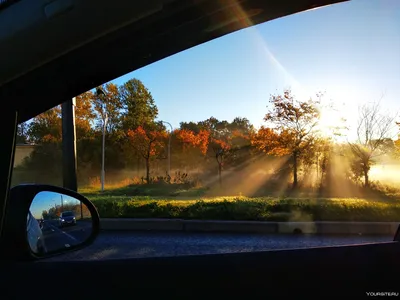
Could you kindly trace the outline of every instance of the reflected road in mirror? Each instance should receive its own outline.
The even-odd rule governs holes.
[[[44,220],[42,231],[45,242],[46,247],[48,252],[58,251],[64,248],[68,248],[72,246],[75,246],[80,244],[89,238],[92,229],[92,225],[91,220],[87,221],[77,221],[76,225],[67,227],[58,227],[58,221],[50,220]]]
[[[52,253],[64,250],[80,244],[86,241],[92,235],[92,220],[90,212],[86,206],[78,200],[72,197],[58,193],[52,192],[40,192],[35,197],[31,205],[27,220],[27,236],[31,250],[36,254],[41,255],[48,253]]]

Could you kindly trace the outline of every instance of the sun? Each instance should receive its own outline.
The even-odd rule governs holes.
[[[338,135],[337,134],[339,130],[339,129],[343,129],[345,126],[345,120],[346,118],[344,116],[343,111],[336,110],[332,109],[321,109],[320,114],[319,124],[318,124],[317,128],[324,137],[330,137],[328,138],[338,139]]]
[[[359,108],[362,103],[359,99],[359,95],[355,89],[342,84],[340,85],[331,85],[326,88],[326,92],[324,92],[318,107],[320,114],[320,120],[318,128],[322,136],[331,138],[337,142],[344,142],[349,140],[353,140],[357,138],[357,134],[356,130],[359,117]],[[341,135],[337,135],[338,132]]]

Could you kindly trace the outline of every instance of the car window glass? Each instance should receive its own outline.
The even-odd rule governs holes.
[[[400,2],[396,0],[370,1],[358,0],[295,14],[235,32],[164,59],[130,73],[76,96],[75,116],[78,191],[92,200],[103,219],[150,219],[249,221],[284,222],[275,233],[317,233],[325,228],[318,222],[398,222],[400,216],[398,208],[400,196],[399,122],[400,66]],[[58,106],[19,126],[16,164],[12,184],[32,182],[62,185],[62,136],[61,107]],[[291,228],[294,222],[304,222],[309,224]],[[300,243],[296,246],[309,246],[308,242]],[[340,233],[347,237],[349,230]],[[206,249],[215,249],[208,243]],[[360,239],[362,234],[354,228]]]

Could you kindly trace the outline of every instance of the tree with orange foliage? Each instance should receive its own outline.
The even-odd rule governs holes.
[[[178,140],[182,143],[184,150],[187,150],[191,148],[198,148],[204,156],[206,153],[208,148],[208,144],[209,132],[205,130],[201,130],[196,134],[194,131],[186,129],[179,129],[175,131],[175,134]]]
[[[76,131],[76,135],[77,139],[87,138],[92,134],[92,130],[91,123],[95,118],[95,114],[93,109],[92,104],[94,100],[94,95],[91,91],[87,91],[76,97],[75,116]]]
[[[224,162],[226,157],[229,153],[231,149],[231,137],[229,127],[229,122],[225,121],[221,121],[213,117],[206,120],[198,123],[207,134],[208,145],[207,154],[210,157],[214,157],[216,160],[218,168],[218,177],[220,186],[222,186],[222,173]]]
[[[179,138],[182,140],[184,144],[201,149],[202,154],[207,157],[215,157],[218,167],[219,184],[222,185],[222,170],[225,157],[230,149],[228,125],[228,121],[220,121],[213,117],[212,117],[204,121],[197,123],[181,123],[181,127],[184,127],[179,133]],[[190,129],[186,129],[185,127],[190,127]]]
[[[52,181],[61,178],[62,174],[57,162],[61,163],[62,159],[62,126],[61,107],[57,106],[35,117],[31,120],[27,131],[30,141],[37,144],[34,150],[31,154],[25,161],[23,166],[28,170],[35,170],[38,179],[45,182],[56,184],[61,181]],[[94,147],[89,147],[94,143],[88,143],[86,140],[92,136],[93,130],[90,124],[94,118],[92,104],[93,94],[90,92],[86,92],[76,97],[75,117],[76,126],[77,148],[78,162],[79,166],[78,171],[82,170],[86,162],[92,163],[93,159],[92,155]]]
[[[281,156],[290,154],[289,148],[286,145],[286,139],[291,140],[286,131],[280,134],[273,129],[262,126],[251,138],[251,144],[264,153],[272,155]]]
[[[254,128],[246,118],[236,118],[231,122],[225,121],[221,121],[213,117],[197,123],[191,122],[187,123],[181,122],[181,128],[177,133],[178,138],[186,145],[186,149],[191,149],[195,148],[201,150],[201,154],[207,157],[215,158],[218,168],[219,183],[222,185],[222,174],[223,168],[226,163],[234,163],[248,154],[251,146],[250,141],[250,135],[254,130]]]
[[[62,136],[62,129],[61,106],[56,106],[33,118],[29,125],[28,132],[29,139],[38,144],[48,141],[57,142],[61,142]],[[77,136],[78,139],[88,136],[92,130],[91,126],[91,122],[95,117],[92,106],[93,95],[90,91],[82,94],[76,97],[75,117]]]
[[[176,159],[175,166],[183,167],[185,170],[189,167],[190,168],[197,168],[200,163],[201,165],[208,148],[208,131],[200,130],[194,131],[185,127],[180,129],[176,129],[173,134],[173,144],[174,154]]]
[[[33,118],[29,125],[28,133],[29,139],[35,143],[41,143],[45,141],[43,140],[61,141],[62,134],[61,119],[61,106],[56,106]]]
[[[231,149],[230,138],[230,137],[221,138],[217,139],[217,138],[210,137],[209,142],[209,148],[212,149],[214,155],[218,165],[218,171],[219,185],[222,186],[222,173],[224,162]]]
[[[311,100],[307,101],[297,101],[290,90],[285,90],[283,95],[271,95],[270,102],[272,108],[263,119],[269,124],[269,128],[262,127],[254,137],[252,142],[257,147],[267,153],[280,156],[285,155],[292,155],[293,184],[293,188],[296,188],[298,184],[298,165],[301,158],[315,139],[317,135],[317,127],[319,119],[319,111],[317,107],[318,101]]]
[[[133,148],[137,154],[144,158],[146,165],[146,182],[150,184],[150,164],[153,159],[157,158],[160,154],[164,152],[165,146],[165,142],[167,135],[166,130],[161,130],[160,126],[156,126],[159,124],[153,124],[155,125],[140,126],[133,130],[129,129],[126,134],[129,142],[128,146]]]

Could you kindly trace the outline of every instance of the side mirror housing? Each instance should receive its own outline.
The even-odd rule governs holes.
[[[14,186],[10,191],[9,198],[3,230],[1,249],[3,253],[2,258],[16,260],[33,260],[52,256],[83,248],[91,244],[98,235],[100,225],[98,212],[92,202],[82,195],[73,191],[64,188],[48,185],[29,184]]]

